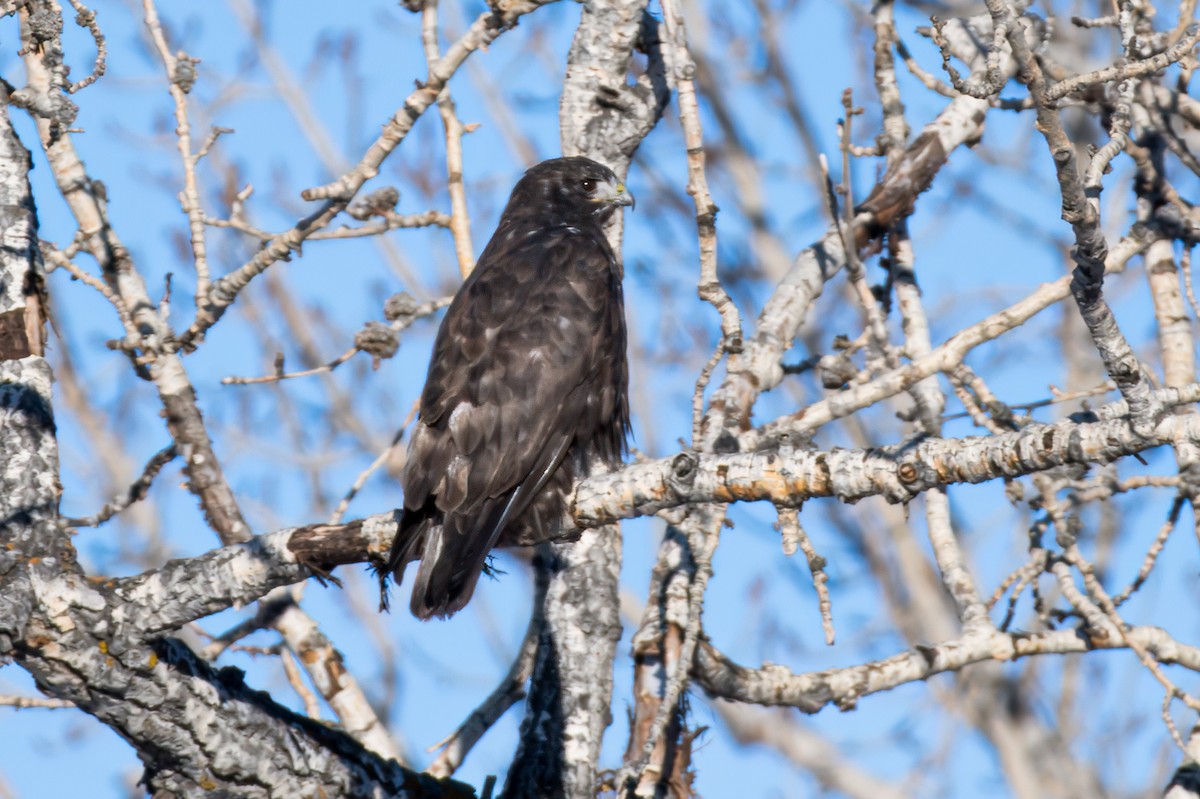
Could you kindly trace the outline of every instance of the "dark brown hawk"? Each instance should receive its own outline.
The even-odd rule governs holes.
[[[528,170],[514,189],[497,228],[474,269],[456,294],[438,331],[403,480],[404,504],[398,532],[381,576],[383,592],[390,573],[399,584],[408,563],[420,559],[410,607],[418,618],[446,617],[466,606],[493,547],[532,544],[560,536],[567,495],[595,460],[614,465],[624,455],[629,427],[625,322],[620,271],[602,228],[618,207],[633,205],[633,199],[609,168],[581,156],[548,160]]]

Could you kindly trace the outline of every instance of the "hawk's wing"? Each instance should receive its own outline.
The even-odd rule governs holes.
[[[399,578],[407,561],[422,558],[413,597],[413,611],[419,616],[450,613],[466,604],[489,552],[508,523],[522,513],[556,471],[576,436],[606,404],[610,410],[620,386],[595,386],[595,377],[613,372],[600,366],[624,341],[613,341],[612,312],[620,313],[620,290],[611,252],[598,230],[593,232],[564,227],[527,232],[499,230],[475,269],[451,304],[438,333],[404,478],[404,515],[388,562]]]

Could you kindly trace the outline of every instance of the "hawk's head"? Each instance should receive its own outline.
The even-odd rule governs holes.
[[[563,157],[542,162],[529,169],[519,181],[514,189],[504,215],[534,215],[568,224],[594,223],[602,224],[609,219],[618,206],[634,206],[634,198],[608,167],[585,157]]]

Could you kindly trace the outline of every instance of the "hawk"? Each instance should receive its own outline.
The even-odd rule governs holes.
[[[404,498],[399,528],[380,578],[385,600],[389,573],[399,585],[408,562],[420,559],[411,600],[411,612],[419,618],[447,617],[466,606],[492,549],[498,546],[535,544],[559,536],[567,498],[575,482],[596,461],[615,465],[625,453],[629,429],[626,335],[620,268],[602,228],[620,206],[633,206],[633,198],[610,169],[585,157],[546,160],[528,170],[515,186],[491,240],[452,301],[438,331],[403,477]]]

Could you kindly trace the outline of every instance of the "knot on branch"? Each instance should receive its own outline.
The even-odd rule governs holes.
[[[694,483],[698,472],[699,458],[694,452],[684,452],[675,456],[671,462],[668,481],[673,489],[680,493],[686,493]]]
[[[182,50],[176,54],[176,63],[170,80],[186,94],[190,93],[196,82],[198,75],[196,66],[200,63],[200,59],[188,55]]]
[[[915,497],[928,487],[938,483],[936,472],[925,464],[915,458],[911,458],[896,463],[895,474],[900,485],[898,491],[885,490],[885,497],[889,502],[896,503],[907,502]]]
[[[43,51],[45,43],[53,42],[59,39],[63,33],[64,25],[63,18],[48,5],[39,7],[32,11],[28,19],[28,29],[34,51]]]
[[[365,221],[375,216],[385,216],[394,210],[400,199],[400,191],[391,185],[376,190],[366,195],[347,209],[347,214],[358,221]]]
[[[415,316],[419,309],[419,304],[413,296],[406,292],[401,292],[391,296],[385,301],[384,310],[384,316],[390,323],[401,319]]]
[[[377,322],[368,322],[365,327],[356,334],[354,342],[356,348],[372,356],[376,368],[380,360],[391,358],[398,351],[400,340],[399,334],[387,325]]]
[[[817,372],[824,388],[831,390],[839,390],[845,388],[858,373],[858,369],[850,357],[845,353],[839,353],[835,355],[825,355],[817,362]]]
[[[1089,309],[1101,300],[1103,283],[1103,270],[1098,274],[1080,262],[1073,271],[1071,285],[1071,292],[1083,312]]]
[[[37,116],[50,122],[52,127],[52,134],[55,138],[72,125],[78,114],[78,107],[63,94],[54,92],[44,93],[32,93],[23,89],[9,93],[8,99],[11,104],[24,109]]]

